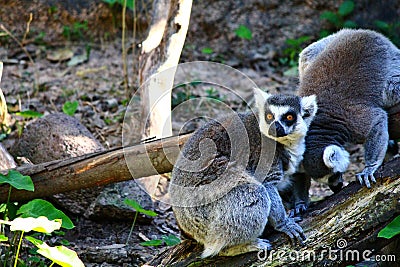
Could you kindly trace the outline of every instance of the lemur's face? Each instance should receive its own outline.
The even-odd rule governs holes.
[[[315,96],[302,97],[291,95],[270,95],[258,89],[255,89],[255,97],[258,110],[260,131],[266,136],[283,144],[289,144],[305,136],[309,126],[316,112],[317,108]]]

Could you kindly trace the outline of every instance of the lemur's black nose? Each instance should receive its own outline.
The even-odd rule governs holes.
[[[268,134],[274,137],[282,137],[287,135],[282,125],[277,121],[274,121],[270,126],[268,132]]]

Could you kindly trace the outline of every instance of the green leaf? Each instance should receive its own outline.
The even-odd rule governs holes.
[[[16,214],[20,214],[24,218],[31,217],[36,218],[40,216],[46,216],[49,220],[60,219],[62,220],[62,227],[68,229],[74,228],[74,225],[68,216],[61,211],[57,209],[49,202],[44,200],[38,199],[34,199],[26,204],[22,205]]]
[[[174,235],[170,235],[166,236],[163,236],[162,239],[166,244],[168,246],[173,246],[178,244],[182,241],[179,238]]]
[[[37,218],[27,217],[29,218],[17,218],[12,221],[10,221],[6,224],[10,225],[10,230],[13,231],[20,231],[27,232],[34,231],[42,233],[51,233],[55,230],[58,230],[61,226],[61,219],[50,220],[43,216],[41,216]]]
[[[383,21],[379,20],[375,20],[374,23],[379,29],[384,30],[388,30],[390,26],[389,25],[389,24]]]
[[[25,176],[20,173],[19,172],[14,170],[10,170],[6,176],[2,174],[0,174],[0,184],[6,183],[17,189],[21,190],[34,191],[34,186],[30,176]]]
[[[75,113],[77,109],[79,104],[76,100],[72,102],[69,101],[65,102],[62,108],[63,112],[68,115],[71,116],[73,116]]]
[[[126,0],[126,7],[133,11],[135,7],[135,0]]]
[[[163,242],[163,240],[162,240],[154,239],[156,240],[151,240],[140,243],[140,245],[145,246],[158,246],[162,244]]]
[[[382,237],[388,239],[389,239],[399,234],[400,234],[400,215],[398,216],[384,228],[378,233],[378,237]]]
[[[353,1],[345,1],[339,6],[338,13],[339,15],[343,16],[343,17],[348,15],[352,12],[353,12],[355,5]]]
[[[83,263],[78,257],[76,252],[63,246],[59,246],[53,247],[47,245],[46,243],[28,236],[25,238],[39,248],[37,251],[38,253],[54,262],[63,267],[84,267]]]
[[[29,110],[24,110],[26,111],[16,112],[15,115],[20,116],[24,118],[39,118],[43,116],[44,115],[40,113],[35,111]]]
[[[212,48],[208,47],[203,48],[201,51],[203,54],[212,54],[214,52]]]
[[[357,28],[357,25],[354,21],[348,20],[344,22],[343,27],[346,28]]]
[[[327,11],[323,12],[320,16],[321,19],[324,19],[328,21],[336,26],[340,24],[340,17],[338,15],[334,13],[329,11]]]
[[[125,199],[124,202],[127,205],[131,207],[136,210],[136,211],[152,217],[158,216],[157,215],[157,213],[153,211],[144,209],[139,203],[131,199]]]
[[[4,236],[6,235],[0,234],[0,242],[8,241],[8,237]]]
[[[252,38],[252,31],[247,27],[243,25],[241,25],[235,30],[235,34],[239,37],[247,40],[251,40]]]

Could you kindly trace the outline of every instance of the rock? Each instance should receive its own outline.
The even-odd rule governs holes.
[[[95,138],[85,126],[84,126],[76,119],[63,113],[55,113],[43,117],[28,124],[24,130],[21,137],[11,149],[11,155],[28,158],[32,163],[37,164],[50,161],[80,156],[94,152],[103,151],[104,147]],[[127,197],[136,200],[147,209],[153,209],[153,204],[151,199],[133,180],[115,184],[111,184],[105,187],[89,188],[55,195],[51,197],[57,204],[70,212],[74,214],[82,215],[87,214],[88,217],[93,218],[125,219],[133,217],[134,212],[127,207],[122,201]]]
[[[76,157],[90,153],[104,150],[103,146],[94,137],[79,121],[74,118],[63,113],[55,113],[43,117],[26,125],[26,126],[20,138],[12,148],[10,152],[13,156],[25,157],[35,164],[61,159]]]
[[[149,195],[134,181],[127,181],[125,182],[115,183],[104,188],[97,198],[90,206],[84,216],[90,219],[99,220],[109,219],[116,220],[132,220],[135,216],[136,211],[124,203],[124,199],[132,199],[139,203],[144,209],[153,210],[154,206]],[[151,222],[150,218],[140,213],[137,218],[137,222]]]

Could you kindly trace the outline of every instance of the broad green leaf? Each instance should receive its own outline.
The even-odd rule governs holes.
[[[24,118],[39,118],[43,116],[43,114],[35,111],[29,110],[24,110],[26,111],[17,112],[14,114],[20,116]]]
[[[329,11],[324,11],[326,12],[323,12],[320,16],[321,19],[325,19],[336,26],[338,26],[340,22],[340,17],[338,17],[338,15],[334,13]]]
[[[31,237],[26,237],[27,240],[31,242],[38,247],[37,253],[38,253],[54,262],[63,267],[84,267],[83,263],[78,257],[76,252],[63,246],[59,246],[53,247],[49,246],[44,242],[39,242],[40,240],[35,239]]]
[[[247,40],[251,40],[252,38],[252,31],[247,27],[243,25],[240,25],[235,31],[236,35],[239,37]]]
[[[174,235],[170,235],[166,236],[163,236],[162,239],[166,244],[168,246],[173,246],[178,244],[182,241],[179,238]]]
[[[8,237],[2,234],[0,234],[0,242],[3,242],[8,240]]]
[[[389,25],[389,24],[383,21],[379,20],[375,20],[374,23],[379,29],[384,30],[388,30],[390,26]]]
[[[212,54],[214,52],[212,48],[208,47],[203,48],[201,51],[203,54]]]
[[[157,213],[153,211],[144,209],[139,203],[131,199],[125,199],[124,202],[127,205],[131,207],[136,210],[136,211],[152,217],[158,216],[157,215]]]
[[[342,16],[346,16],[350,14],[354,9],[355,5],[353,1],[345,1],[339,6],[338,13],[338,14]]]
[[[162,244],[163,242],[163,240],[162,240],[154,239],[156,240],[151,240],[140,243],[140,245],[145,246],[158,246]]]
[[[344,22],[343,27],[346,28],[356,28],[357,26],[358,25],[354,22],[350,20],[348,20]]]
[[[61,225],[61,219],[58,219],[50,221],[49,219],[43,216],[41,216],[37,218],[28,217],[30,218],[17,218],[12,221],[9,222],[11,232],[12,231],[22,231],[27,232],[34,231],[42,233],[51,233],[55,230],[56,230],[60,229]]]
[[[36,218],[40,216],[46,216],[49,220],[60,219],[62,220],[62,227],[68,229],[74,228],[74,225],[68,216],[61,211],[56,208],[49,202],[44,200],[38,199],[34,199],[26,204],[22,205],[17,212],[17,214],[24,218],[31,217]]]
[[[34,186],[30,176],[25,176],[20,173],[19,172],[14,170],[10,170],[6,176],[2,174],[0,174],[0,184],[6,183],[17,189],[21,190],[34,191]]]
[[[73,116],[75,113],[77,109],[79,104],[76,100],[72,102],[69,101],[65,102],[62,108],[63,112],[68,115],[71,116]]]
[[[389,239],[399,234],[400,234],[400,215],[398,216],[384,228],[378,233],[378,237],[382,237],[388,239]]]

